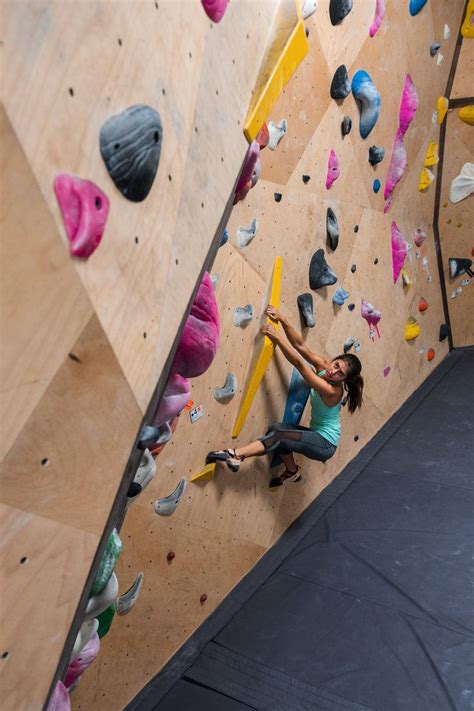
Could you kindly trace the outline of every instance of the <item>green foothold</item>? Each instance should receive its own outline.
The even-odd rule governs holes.
[[[99,638],[103,638],[108,632],[110,628],[116,611],[115,608],[115,604],[112,604],[97,617],[99,624],[97,631]]]
[[[92,597],[98,594],[105,586],[111,576],[122,549],[122,543],[120,538],[116,529],[114,528],[108,539],[100,565],[90,591],[89,597]]]

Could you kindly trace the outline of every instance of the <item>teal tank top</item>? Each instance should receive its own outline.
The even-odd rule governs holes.
[[[337,446],[339,442],[341,433],[340,418],[341,400],[337,405],[330,407],[323,402],[319,393],[312,388],[310,394],[311,416],[310,425],[310,429],[317,432],[334,445]],[[326,371],[320,371],[317,375],[324,375]]]

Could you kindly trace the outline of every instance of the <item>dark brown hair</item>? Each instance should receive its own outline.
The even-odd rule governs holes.
[[[335,360],[339,360],[344,362],[348,365],[349,369],[347,376],[343,383],[344,390],[348,393],[347,399],[349,412],[352,414],[356,409],[361,407],[363,400],[362,396],[363,392],[364,382],[363,378],[361,374],[362,365],[358,357],[350,353],[337,356]]]

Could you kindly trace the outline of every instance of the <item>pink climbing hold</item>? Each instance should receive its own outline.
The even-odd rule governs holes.
[[[370,28],[369,33],[370,37],[373,37],[377,32],[383,20],[385,12],[385,0],[376,0],[376,3],[374,19]]]
[[[51,695],[46,711],[70,711],[71,709],[69,694],[66,688],[62,682],[58,681],[52,695]]]
[[[68,238],[70,242],[70,250],[73,255],[82,258],[88,258],[96,249],[102,238],[109,211],[109,200],[102,190],[89,180],[85,180],[78,177],[60,173],[54,180],[54,189],[61,211]]]
[[[179,374],[185,378],[191,378],[199,376],[207,370],[211,364],[217,351],[220,330],[219,315],[211,278],[206,271],[198,290],[190,314],[187,319],[173,362],[171,372]]]
[[[399,126],[395,136],[390,163],[384,190],[384,200],[385,198],[384,213],[389,210],[393,200],[393,192],[396,186],[404,174],[407,164],[407,153],[404,144],[403,138],[415,115],[419,102],[416,88],[410,76],[407,73],[399,111]]]
[[[331,149],[330,155],[328,161],[328,168],[326,182],[326,188],[330,189],[332,185],[339,176],[340,172],[339,167],[339,161],[333,149]]]
[[[390,366],[386,366],[383,371],[384,377],[387,377],[391,371],[391,367]]]
[[[245,197],[249,191],[256,183],[260,174],[260,147],[258,141],[254,140],[250,145],[247,152],[242,170],[236,188],[233,204],[235,205]]]
[[[361,315],[367,322],[369,326],[369,336],[373,340],[376,332],[380,339],[380,333],[378,328],[378,324],[381,318],[381,312],[377,310],[368,302],[364,299],[362,299],[361,304]]]
[[[391,242],[392,252],[393,274],[393,281],[396,282],[404,265],[408,249],[407,243],[394,220],[391,225]]]
[[[93,637],[87,643],[76,658],[69,664],[64,684],[67,689],[73,684],[92,663],[97,656],[100,650],[100,640],[98,635],[96,632]]]
[[[185,378],[177,373],[172,373],[169,377],[152,422],[153,426],[157,427],[173,420],[183,409],[191,397],[191,390],[189,381]]]
[[[204,9],[209,18],[214,22],[217,23],[221,20],[225,13],[228,5],[228,0],[201,0]]]

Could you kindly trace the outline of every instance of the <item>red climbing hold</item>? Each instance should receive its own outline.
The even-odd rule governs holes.
[[[421,296],[419,303],[418,308],[420,312],[423,312],[427,310],[428,306],[428,304],[426,300],[422,297]]]
[[[176,554],[175,553],[174,551],[169,551],[167,555],[167,560],[169,563],[174,559]]]
[[[206,13],[211,20],[216,23],[220,22],[226,11],[228,3],[228,0],[201,0],[204,9]]]
[[[427,359],[428,361],[432,361],[434,359],[435,355],[435,350],[432,348],[430,348],[427,352]]]
[[[261,128],[256,138],[261,150],[265,148],[268,144],[270,139],[269,129],[266,123],[264,123]]]
[[[54,180],[54,189],[59,204],[70,245],[71,254],[78,257],[87,258],[95,251],[102,238],[109,211],[109,198],[92,182],[78,177],[60,173]]]
[[[202,605],[206,602],[207,598],[207,594],[202,594],[200,597],[200,604]]]

